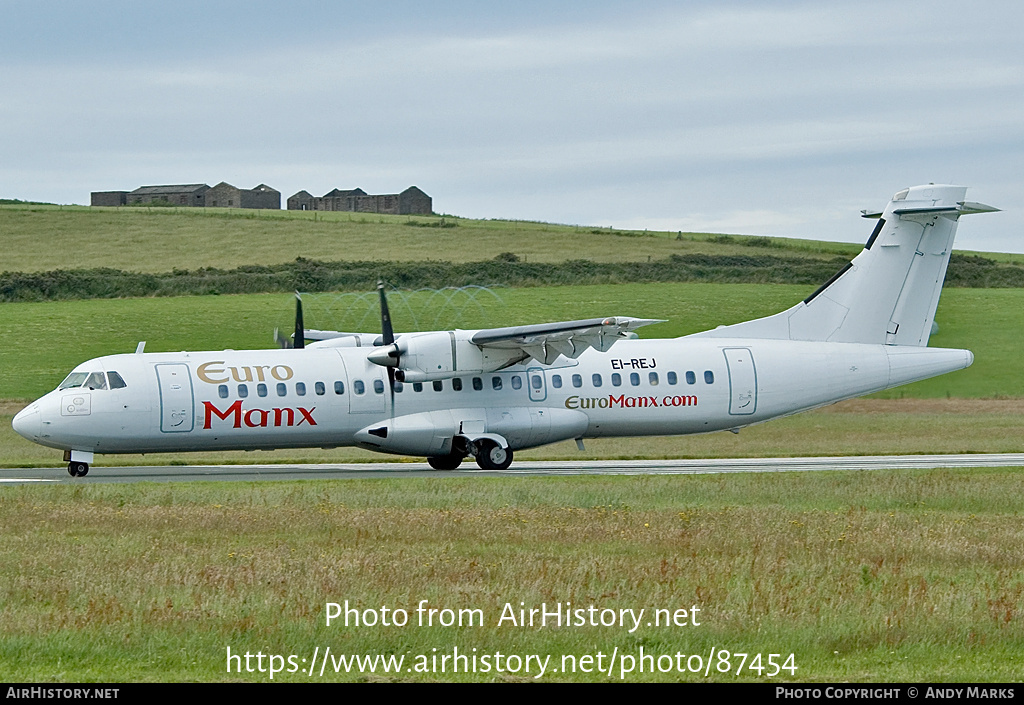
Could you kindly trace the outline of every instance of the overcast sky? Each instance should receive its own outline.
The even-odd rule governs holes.
[[[1024,252],[1024,4],[1020,0],[841,2],[421,2],[64,2],[0,2],[0,198],[87,204],[92,190],[130,190],[140,185],[174,183],[270,184],[286,197],[303,188],[318,196],[336,187],[390,194],[415,184],[433,196],[435,211],[463,216],[671,230],[690,230],[864,241],[873,226],[857,217],[861,208],[880,209],[897,190],[923,182],[970,185],[969,198],[1004,208],[1004,212],[966,218],[956,244],[965,249]]]

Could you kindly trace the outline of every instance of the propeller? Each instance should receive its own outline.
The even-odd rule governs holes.
[[[292,340],[282,335],[277,328],[274,332],[274,338],[279,347],[286,349],[301,349],[305,347],[305,332],[303,320],[302,304],[300,295],[296,291],[296,310],[294,334]]]

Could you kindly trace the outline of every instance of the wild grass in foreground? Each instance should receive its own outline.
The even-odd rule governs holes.
[[[1022,470],[995,470],[596,478],[414,479],[242,484],[25,486],[0,488],[0,618],[4,626],[0,658],[11,681],[267,681],[267,673],[227,673],[226,649],[311,658],[313,653],[405,655],[461,652],[550,655],[556,668],[542,680],[618,680],[618,676],[562,672],[563,654],[708,654],[711,648],[754,654],[793,653],[797,681],[1008,681],[1019,679],[1024,641],[1024,561],[1019,498],[1024,490]],[[605,609],[700,608],[699,626],[629,628],[593,626],[533,628],[496,624],[506,603],[527,608],[566,602]],[[413,618],[406,627],[325,626],[325,604],[347,600],[361,609],[406,609]],[[484,680],[528,678],[528,674],[333,673],[329,666],[322,680]],[[484,626],[415,627],[415,609],[422,599],[437,608],[481,610]],[[624,680],[704,680],[703,675],[633,673]],[[317,681],[301,672],[276,674],[275,680]],[[711,679],[736,680],[711,668]]]

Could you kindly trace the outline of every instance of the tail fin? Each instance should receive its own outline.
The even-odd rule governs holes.
[[[982,204],[964,202],[966,187],[925,184],[898,192],[882,213],[864,213],[864,217],[880,218],[863,251],[839,272],[801,303],[779,314],[695,334],[706,337],[739,337],[917,346],[927,346],[960,215],[999,210]]]

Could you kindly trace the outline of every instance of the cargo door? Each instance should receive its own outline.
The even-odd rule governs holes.
[[[167,433],[192,431],[194,425],[193,402],[193,390],[188,366],[184,364],[157,364],[156,369],[159,385],[161,417],[161,431]]]

